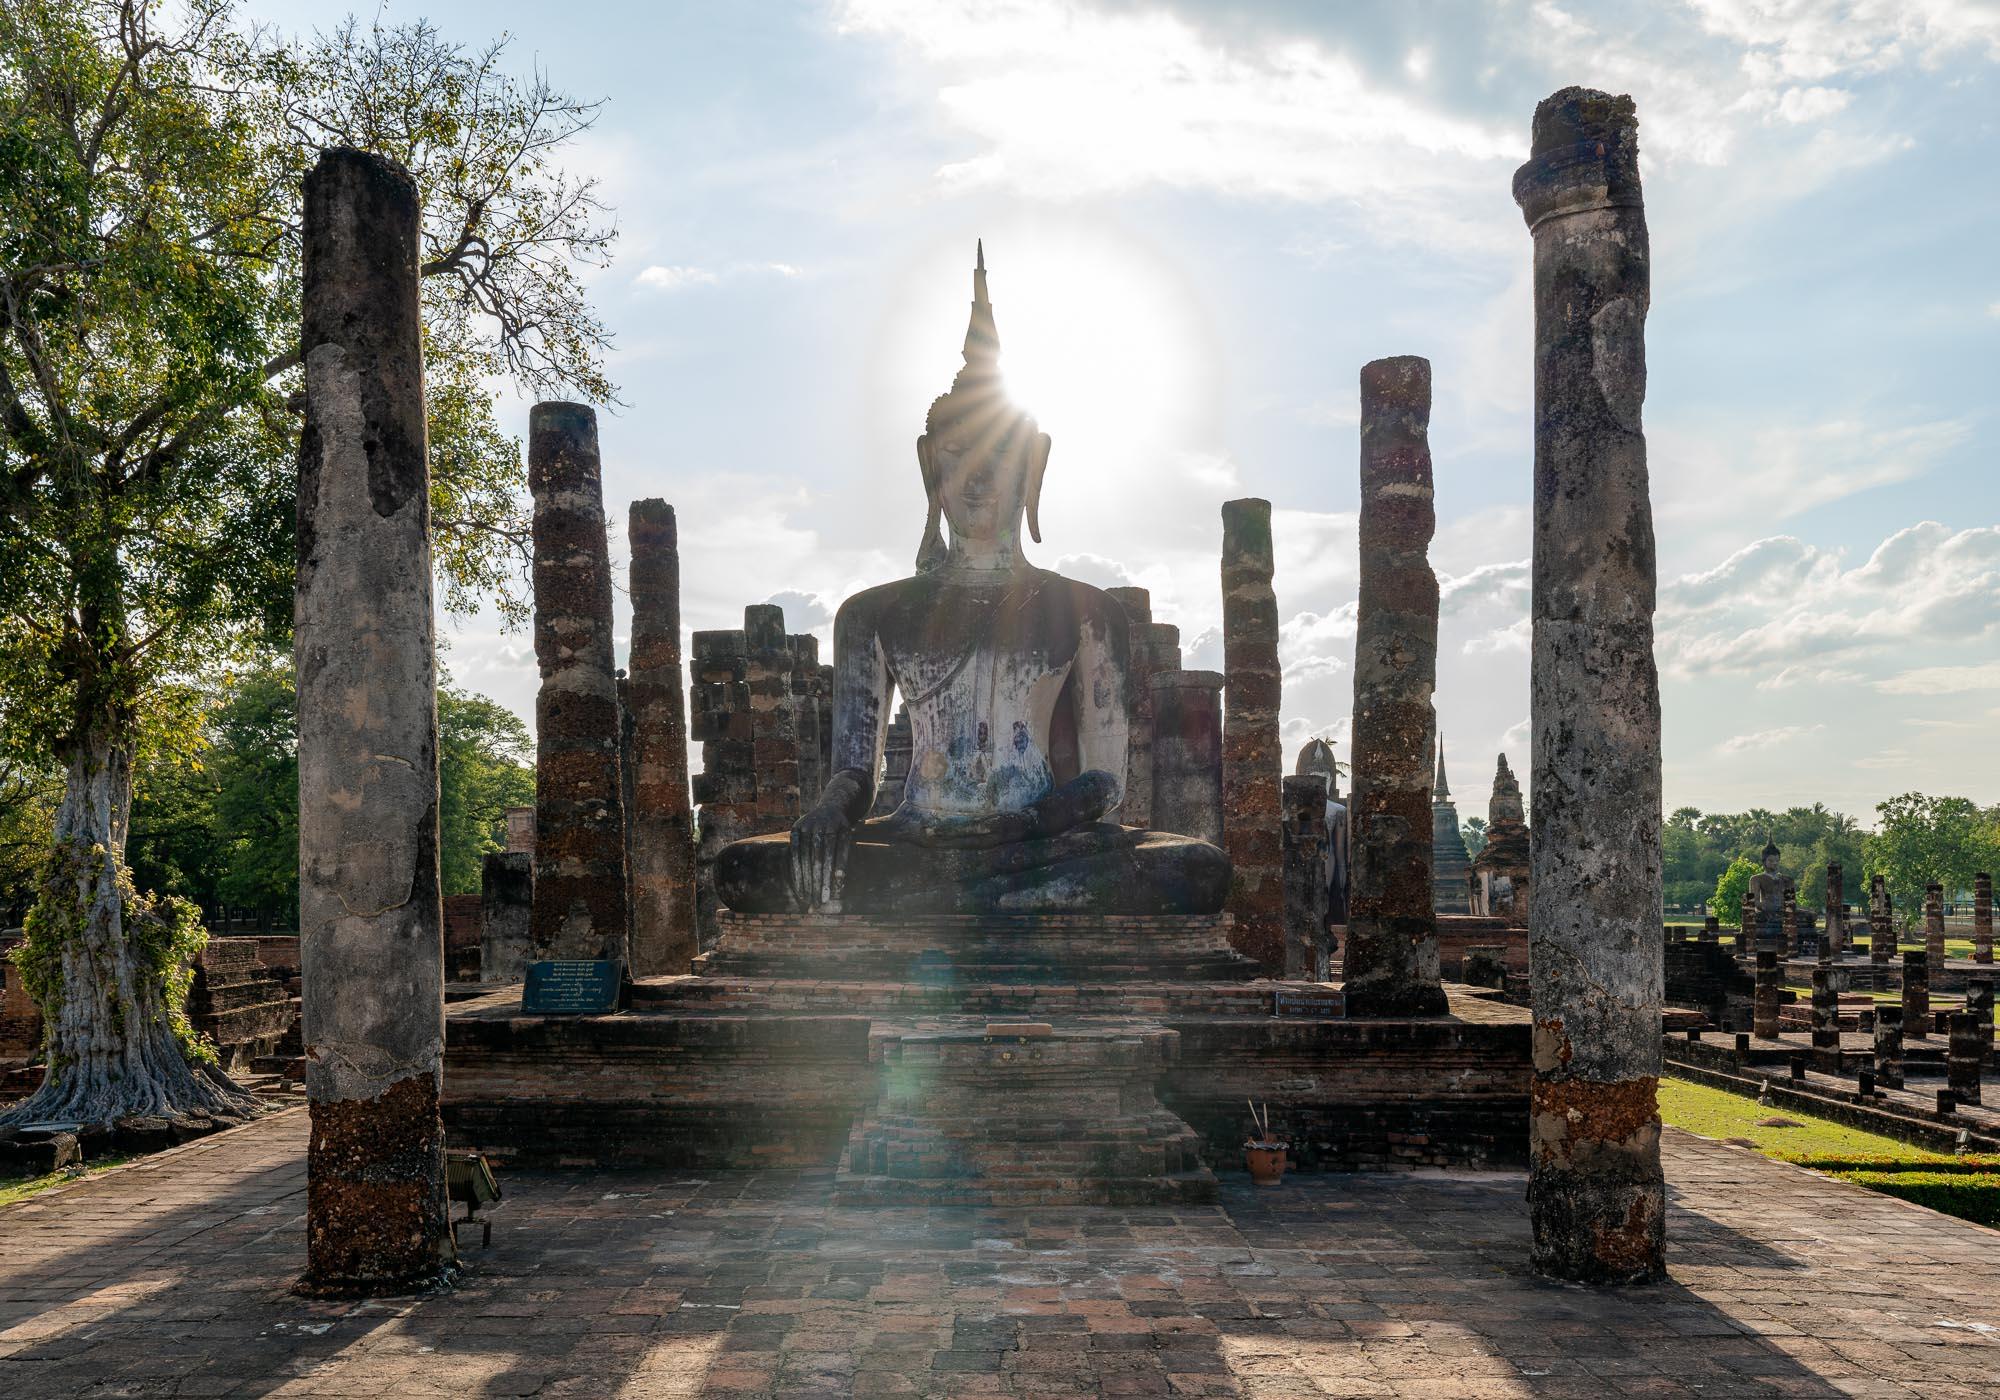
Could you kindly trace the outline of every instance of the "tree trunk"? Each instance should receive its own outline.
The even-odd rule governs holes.
[[[189,1058],[175,1029],[186,985],[174,986],[195,950],[163,965],[157,952],[173,935],[175,907],[136,894],[123,858],[132,796],[132,737],[101,726],[88,729],[67,754],[66,792],[56,818],[52,856],[30,919],[29,944],[52,948],[59,962],[59,989],[44,1007],[47,1075],[36,1093],[0,1117],[0,1124],[61,1121],[103,1126],[127,1116],[243,1115],[256,1111],[257,1100],[210,1065]]]

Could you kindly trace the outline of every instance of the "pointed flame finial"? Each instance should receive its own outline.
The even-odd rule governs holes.
[[[1450,796],[1446,775],[1441,726],[1440,724],[1437,733],[1436,773],[1434,787],[1434,801],[1447,800]]]
[[[964,366],[955,378],[951,393],[996,388],[998,379],[999,340],[989,297],[983,251],[983,238],[976,241],[976,262],[973,277],[973,297],[963,350]]]

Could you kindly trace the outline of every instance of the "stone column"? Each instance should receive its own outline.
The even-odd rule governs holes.
[[[1325,981],[1329,973],[1325,926],[1328,893],[1327,878],[1327,782],[1323,775],[1286,775],[1282,781],[1284,805],[1284,878],[1286,949],[1284,975],[1290,980]]]
[[[1902,955],[1901,1003],[1905,1036],[1926,1039],[1931,1028],[1931,1015],[1929,1003],[1929,958],[1925,951],[1909,951]]]
[[[1822,940],[1820,961],[1837,961],[1844,955],[1846,944],[1846,907],[1844,901],[1844,877],[1840,862],[1831,862],[1826,867],[1824,907],[1827,926]]]
[[[881,777],[869,815],[885,816],[894,812],[902,802],[913,759],[914,742],[912,724],[905,706],[899,705],[891,722],[885,729]]]
[[[690,725],[693,738],[702,744],[702,771],[692,778],[693,801],[698,805],[696,876],[697,921],[701,946],[712,946],[718,934],[717,911],[720,907],[713,880],[713,864],[724,846],[755,833],[752,821],[755,791],[751,713],[747,683],[748,665],[746,637],[740,628],[694,632],[692,639],[690,694]]]
[[[1839,1069],[1839,1050],[1840,1042],[1838,998],[1832,969],[1822,966],[1813,969],[1811,999],[1812,1022],[1811,1043],[1817,1053],[1815,1058],[1821,1068],[1836,1073]]]
[[[632,952],[634,975],[685,974],[697,952],[694,825],[689,786],[676,515],[672,506],[657,498],[632,502],[628,524],[632,626],[628,687],[633,724],[633,755],[628,818],[631,828]]]
[[[802,813],[815,805],[829,775],[821,770],[820,704],[817,690],[820,671],[817,636],[806,634],[788,634],[787,641],[792,657],[788,689],[797,744],[797,776],[799,809]]]
[[[753,825],[758,835],[788,830],[800,816],[800,744],[791,692],[793,660],[781,606],[762,603],[744,608],[744,632],[748,665],[746,680],[752,720],[752,757],[754,769]]]
[[[1663,969],[1652,932],[1662,910],[1660,708],[1653,646],[1656,564],[1641,410],[1645,387],[1644,324],[1650,296],[1649,248],[1637,159],[1636,119],[1630,98],[1570,87],[1541,102],[1534,117],[1531,155],[1512,186],[1534,240],[1536,433],[1532,674],[1534,927],[1531,938],[1535,1043],[1530,1136],[1533,1263],[1540,1272],[1571,1280],[1625,1282],[1659,1278],[1664,1270],[1664,1199],[1657,1107]]]
[[[1974,875],[1973,936],[1974,949],[1973,958],[1976,963],[1987,964],[1993,963],[1993,882],[1990,873],[1981,872]]]
[[[1987,1047],[1979,1018],[1969,1012],[1955,1012],[1948,1017],[1947,1066],[1948,1086],[1960,1104],[1979,1104],[1981,1072]]]
[[[1877,1084],[1883,1089],[1904,1087],[1903,1064],[1903,1012],[1899,1007],[1883,1005],[1876,1008],[1874,1015],[1874,1071]]]
[[[1719,943],[1720,924],[1716,915],[1705,915],[1703,924],[1699,936],[1699,941],[1706,943]]]
[[[1871,947],[1870,954],[1872,964],[1886,965],[1893,961],[1897,945],[1893,924],[1893,910],[1884,875],[1875,874],[1871,881],[1869,914]]]
[[[1788,887],[1783,892],[1780,915],[1784,957],[1789,958],[1799,956],[1799,922],[1795,891]]]
[[[1156,671],[1151,682],[1155,728],[1153,759],[1153,816],[1156,830],[1195,837],[1219,846],[1223,844],[1222,731],[1221,696],[1226,677],[1213,671]]]
[[[1236,921],[1230,938],[1237,948],[1274,972],[1283,966],[1283,924],[1281,783],[1284,767],[1279,724],[1281,678],[1278,654],[1278,613],[1273,586],[1274,561],[1269,501],[1253,498],[1224,502],[1221,570],[1226,687],[1223,750],[1224,845],[1234,867],[1228,907]]]
[[[1150,627],[1148,640],[1151,649],[1150,668],[1152,674],[1179,671],[1182,667],[1179,629],[1177,625],[1154,622]]]
[[[1432,1015],[1445,1012],[1434,909],[1431,746],[1439,589],[1427,555],[1435,524],[1427,430],[1431,387],[1429,362],[1417,356],[1372,361],[1361,369],[1359,583],[1352,731],[1351,866],[1345,985],[1350,1016]]]
[[[1151,829],[1153,728],[1151,678],[1154,671],[1150,598],[1146,589],[1120,586],[1106,591],[1123,606],[1128,623],[1128,656],[1127,705],[1129,734],[1124,794],[1115,819],[1125,826]]]
[[[541,679],[537,700],[537,829],[532,946],[534,958],[612,959],[629,964],[627,939],[629,904],[624,853],[624,816],[620,772],[620,717],[614,670],[612,596],[594,409],[574,403],[542,402],[530,410],[529,485],[533,500],[535,644]]]
[[[1780,995],[1783,985],[1783,971],[1777,950],[1768,948],[1757,951],[1753,1007],[1753,1033],[1761,1039],[1775,1039],[1779,1037]]]
[[[532,856],[528,852],[490,852],[483,856],[481,886],[481,982],[486,983],[517,982],[523,980],[530,944],[533,879]]]
[[[1925,947],[1932,966],[1942,973],[1945,965],[1945,924],[1943,908],[1943,890],[1940,882],[1930,882],[1926,887],[1924,908],[1925,920]]]
[[[444,958],[439,870],[438,768],[427,444],[418,286],[419,192],[406,170],[379,156],[340,148],[324,152],[304,182],[302,348],[306,409],[299,457],[295,618],[303,1035],[310,1120],[305,1290],[393,1290],[435,1277],[452,1264],[440,1115]]]
[[[1982,1034],[1983,1041],[1990,1050],[1994,1041],[1994,984],[1990,977],[1976,977],[1968,980],[1963,1002],[1964,1010],[1975,1017],[1983,1027]]]

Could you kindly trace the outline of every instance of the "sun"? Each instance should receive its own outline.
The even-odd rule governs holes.
[[[990,294],[1001,345],[1000,365],[1010,399],[1031,413],[1054,442],[1052,505],[1094,513],[1126,500],[1159,470],[1163,457],[1212,435],[1217,389],[1212,334],[1190,289],[1169,258],[1146,240],[1120,227],[1078,219],[1039,217],[1010,220],[983,234]],[[975,236],[932,245],[902,281],[904,313],[893,333],[898,378],[940,394],[956,369],[969,305]]]

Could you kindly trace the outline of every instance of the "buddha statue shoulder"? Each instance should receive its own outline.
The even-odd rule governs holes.
[[[1029,563],[1021,533],[1040,543],[1039,500],[1052,442],[1004,393],[981,248],[961,369],[948,392],[932,403],[916,450],[929,510],[915,574],[849,596],[834,619],[833,777],[789,834],[734,842],[718,859],[721,902],[737,911],[1214,913],[1226,897],[1230,865],[1220,849],[1194,838],[1122,827],[1111,821],[1124,786],[1128,735],[1128,645],[1124,610],[1104,591]],[[901,803],[885,816],[870,818],[888,721],[899,695],[910,719],[912,755]]]

